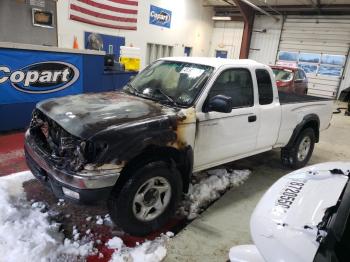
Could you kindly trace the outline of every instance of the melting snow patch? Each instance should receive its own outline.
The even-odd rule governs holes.
[[[242,184],[247,179],[251,172],[252,171],[246,170],[234,170],[218,169],[214,169],[203,172],[194,175],[195,182],[190,185],[189,191],[184,200],[180,208],[180,212],[187,216],[188,219],[192,219],[196,218],[201,211],[212,202],[219,198],[221,194],[230,188],[234,186],[238,186]]]
[[[98,215],[97,217],[96,215],[96,224],[101,225],[103,225],[103,221],[104,222],[102,217]]]
[[[25,200],[22,183],[33,178],[30,172],[23,172],[4,177],[0,179],[0,252],[2,261],[75,261],[82,260],[87,256],[92,253],[93,247],[93,243],[86,240],[74,240],[64,239],[64,235],[59,230],[59,224],[53,222],[49,222],[49,214],[42,211],[43,207],[43,203],[31,203]]]
[[[110,261],[113,262],[121,262],[125,261],[140,262],[157,262],[162,261],[165,257],[167,252],[166,245],[169,239],[168,235],[161,235],[161,236],[152,241],[147,241],[133,248],[126,247],[123,243],[121,239],[115,237],[108,242],[108,246],[111,247],[110,243],[111,244],[117,246],[117,248],[112,257]]]

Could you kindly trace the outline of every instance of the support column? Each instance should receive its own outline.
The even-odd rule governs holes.
[[[239,0],[233,0],[240,11],[241,15],[243,16],[244,24],[244,28],[240,52],[240,59],[244,59],[248,58],[250,46],[253,27],[255,12],[255,10],[250,6],[243,2]]]

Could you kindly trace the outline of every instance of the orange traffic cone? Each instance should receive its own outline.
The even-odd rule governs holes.
[[[78,41],[76,36],[74,36],[73,49],[79,49]]]

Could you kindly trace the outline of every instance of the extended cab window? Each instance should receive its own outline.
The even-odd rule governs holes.
[[[236,68],[234,69],[228,69],[221,73],[214,83],[210,91],[208,98],[209,99],[217,95],[224,95],[232,98],[233,109],[234,108],[253,106],[254,103],[253,86],[251,75],[247,69]]]
[[[264,105],[271,104],[273,101],[273,93],[272,84],[269,72],[267,70],[261,69],[257,69],[256,72],[257,83],[258,85],[259,103],[260,105]]]

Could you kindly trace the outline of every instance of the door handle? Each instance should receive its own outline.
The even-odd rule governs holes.
[[[248,117],[248,122],[255,122],[257,120],[257,116],[256,115],[252,115]]]

